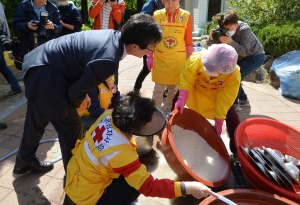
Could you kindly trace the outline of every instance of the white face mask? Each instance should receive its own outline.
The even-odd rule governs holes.
[[[204,71],[208,76],[217,77],[220,75],[218,73],[214,73],[207,70],[205,66],[204,67]]]
[[[66,6],[68,3],[68,1],[63,1],[65,2],[58,1],[58,4],[61,6]]]
[[[229,36],[232,37],[236,32],[236,30],[232,30],[234,31],[228,31]]]

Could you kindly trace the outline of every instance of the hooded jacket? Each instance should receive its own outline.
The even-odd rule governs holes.
[[[201,60],[202,56],[205,51],[200,52],[194,52],[187,61],[186,68],[182,73],[180,77],[180,89],[187,90],[189,91],[188,98],[186,104],[189,108],[197,112],[206,118],[211,119],[225,119],[227,113],[229,109],[233,104],[238,92],[241,80],[240,69],[238,65],[232,73],[228,74],[223,74],[217,77],[211,77],[206,74],[204,70],[204,66]]]

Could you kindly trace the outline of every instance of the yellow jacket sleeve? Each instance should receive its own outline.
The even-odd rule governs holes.
[[[193,87],[197,80],[198,74],[200,70],[200,69],[203,65],[201,59],[203,52],[194,52],[187,60],[185,69],[183,71],[180,77],[180,85],[179,89],[188,90],[189,90]]]
[[[219,90],[217,94],[215,109],[215,118],[218,119],[226,119],[226,115],[229,109],[233,104],[236,98],[239,88],[241,80],[240,69],[238,65],[237,67],[233,73],[229,74],[230,75],[234,75],[235,77],[228,82],[228,83],[224,88]]]

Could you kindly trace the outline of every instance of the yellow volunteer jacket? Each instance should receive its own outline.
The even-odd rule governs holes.
[[[188,108],[194,110],[200,114],[204,117],[210,119],[225,119],[227,113],[229,109],[233,104],[238,92],[241,80],[240,70],[239,66],[235,69],[233,73],[227,74],[223,74],[217,77],[211,77],[207,75],[204,71],[204,67],[201,61],[202,56],[205,51],[200,52],[194,52],[187,61],[186,65],[186,69],[182,73],[180,79],[180,89],[184,89],[189,91],[188,98],[186,104]]]
[[[189,18],[190,12],[180,9],[175,22],[167,22],[166,9],[162,9],[155,12],[153,16],[155,20],[159,23],[163,31],[162,37],[162,41],[157,44],[154,53],[154,62],[152,72],[152,81],[156,83],[162,84],[173,85],[178,85],[180,81],[180,75],[185,66],[186,58],[186,48],[185,44],[184,37],[185,32]]]
[[[101,83],[98,87],[99,92],[98,97],[100,104],[101,107],[105,109],[107,109],[111,103],[111,100],[113,96],[114,92],[116,92],[115,83],[114,85],[115,80],[114,76],[110,76],[106,81],[106,83],[108,86],[108,87],[103,83]],[[82,114],[81,113],[80,117],[85,116],[91,115],[90,114],[87,108],[86,108]]]
[[[137,159],[136,149],[135,151],[136,145],[133,138],[130,142],[110,121],[111,110],[107,110],[91,127],[87,132],[85,138],[77,141],[75,147],[72,151],[73,156],[69,162],[67,168],[67,174],[65,191],[75,204],[82,205],[91,205],[96,204],[101,197],[106,187],[110,185],[113,179],[119,177],[121,173],[115,173],[109,165],[105,166],[97,160],[102,156],[107,155],[119,150],[126,150],[135,154]],[[108,145],[111,135],[114,135],[114,141],[118,141],[119,144],[112,146],[106,146],[106,141]],[[108,139],[104,139],[104,143],[100,143],[102,135]],[[99,122],[103,122],[101,128],[97,129]],[[98,131],[98,136],[94,136]],[[103,132],[100,135],[99,132]]]
[[[172,198],[182,196],[180,182],[176,182],[168,179],[154,179],[152,175],[147,170],[146,166],[140,163],[138,157],[136,150],[136,144],[133,137],[130,141],[114,124],[111,119],[112,110],[106,110],[92,126],[87,132],[83,140],[78,140],[72,152],[73,155],[67,166],[67,174],[65,191],[74,203],[80,205],[94,205],[101,197],[105,189],[112,183],[113,179],[118,178],[122,173],[129,185],[137,190],[145,196],[153,196],[168,198]]]

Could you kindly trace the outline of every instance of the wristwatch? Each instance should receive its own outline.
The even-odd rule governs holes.
[[[185,184],[182,180],[180,183],[181,191],[183,197],[186,197],[186,189]]]

